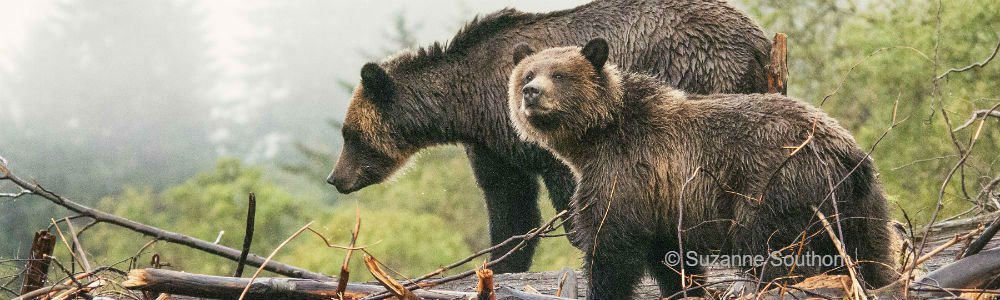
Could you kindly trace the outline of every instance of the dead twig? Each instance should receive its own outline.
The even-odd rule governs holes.
[[[66,281],[72,282],[78,289],[82,289],[86,286],[79,281],[78,277],[83,278],[90,275],[89,273],[85,273],[77,275],[74,274],[69,270],[54,257],[52,256],[47,256],[46,258],[56,265],[62,271],[67,275],[65,280],[61,280],[65,283],[68,284]]]
[[[940,187],[934,212],[932,213],[931,218],[923,234],[919,247],[916,247],[916,253],[921,253],[926,245],[930,229],[934,224],[943,206],[945,191],[948,185],[955,174],[964,164],[966,160],[970,157],[973,150],[979,139],[985,124],[985,119],[979,123],[979,125],[971,138],[968,148],[964,152],[958,162],[948,172]],[[993,111],[1000,107],[1000,102],[990,110]],[[909,271],[912,272],[916,267],[916,260]]]
[[[685,260],[683,257],[685,252],[684,248],[683,237],[685,230],[683,227],[684,197],[686,189],[689,183],[693,181],[699,173],[701,169],[699,165],[691,174],[682,185],[680,192],[680,198],[677,202],[678,208],[678,218],[676,230],[678,242],[678,252],[682,257],[679,261],[679,273],[681,281],[681,287],[684,288],[688,287]],[[683,298],[687,298],[687,293],[685,288],[682,292]]]
[[[913,265],[918,266],[930,259],[934,256],[959,242],[968,240],[975,236],[983,231],[983,227],[979,227],[961,236],[957,235],[925,254],[919,257]],[[906,273],[910,271],[910,266],[907,266],[907,269],[900,273]]]
[[[565,209],[552,217],[543,225],[530,231],[526,234],[513,236],[502,242],[485,249],[479,251],[465,258],[427,274],[412,280],[406,283],[407,287],[412,289],[428,278],[439,275],[447,271],[463,265],[476,258],[489,253],[493,250],[504,246],[509,243],[520,239],[522,243],[514,247],[505,255],[491,261],[487,263],[487,267],[491,266],[496,263],[505,258],[510,254],[520,249],[526,241],[534,238],[543,233],[554,231],[557,227],[551,225],[568,213]],[[474,271],[469,271],[449,277],[441,278],[433,282],[437,284],[448,282],[469,276],[475,273]]]
[[[393,279],[379,267],[379,263],[371,256],[366,254],[363,258],[368,269],[375,279],[387,289],[391,294],[399,299],[412,300],[416,300],[420,299],[410,290],[405,287],[397,281]]]
[[[840,91],[846,82],[850,74],[859,66],[877,54],[884,51],[898,49],[909,50],[918,54],[927,61],[934,62],[931,58],[921,51],[915,48],[908,46],[892,46],[890,47],[884,47],[875,50],[865,57],[858,61],[853,65],[851,67],[839,82],[836,88],[830,93],[823,97],[818,106],[822,107],[825,102]]]
[[[953,132],[961,130],[968,127],[972,124],[978,119],[984,119],[987,117],[991,117],[1000,118],[1000,111],[990,110],[977,110],[973,112],[971,117],[965,122],[961,125],[955,128]]]
[[[25,293],[17,297],[10,299],[13,300],[29,300],[37,298],[43,295],[70,289],[73,287],[71,286],[59,284],[43,287],[30,292],[29,293]]]
[[[979,201],[982,206],[986,206],[985,203],[988,200],[992,200],[995,207],[995,209],[1000,209],[1000,201],[996,198],[991,196],[994,190],[1000,183],[1000,176],[997,176],[984,186],[980,192],[977,196],[977,201]]]
[[[518,244],[514,246],[505,254],[486,263],[486,266],[489,267],[505,259],[525,246],[527,242],[549,232],[555,231],[559,227],[553,225],[556,221],[561,219],[568,214],[568,211],[564,210],[559,212],[539,227],[533,229],[524,234],[513,236],[502,242],[477,252],[467,257],[429,273],[404,283],[405,287],[410,290],[415,290],[429,287],[465,278],[475,274],[475,269],[466,271],[458,274],[432,280],[428,279],[463,265],[494,250],[504,246],[515,241],[520,240]],[[366,299],[373,300],[385,299],[392,296],[390,293],[381,293],[366,297]]]
[[[254,232],[256,202],[255,193],[249,193],[247,218],[246,221],[246,226],[243,245],[241,253],[237,262],[237,267],[234,273],[234,277],[242,277],[243,272],[247,257],[249,254]]]
[[[820,220],[823,224],[824,228],[829,235],[837,250],[843,259],[852,281],[852,291],[854,299],[867,300],[868,297],[859,281],[855,268],[856,264],[846,251],[840,239],[838,238],[831,225],[827,220],[826,216],[820,211],[816,207],[812,207],[812,210],[818,215]]]
[[[0,193],[0,198],[7,198],[16,199],[22,196],[32,194],[32,192],[28,190],[22,189],[19,192],[15,193]],[[4,179],[1,176],[0,179]]]
[[[88,258],[77,236],[78,234],[73,225],[69,220],[66,220],[65,223],[70,231],[70,235],[72,239],[74,246],[73,250],[77,252],[85,271],[90,272],[92,268]]]
[[[253,275],[243,290],[239,298],[240,300],[244,299],[253,282],[259,275],[264,269],[265,266],[270,262],[274,255],[288,243],[299,235],[312,225],[314,222],[311,221],[299,229],[276,247],[269,255]]]
[[[60,238],[67,251],[71,254],[72,262],[76,262],[81,268],[86,270],[88,268],[83,265],[81,260],[77,256],[76,252],[73,247],[69,245],[68,240],[66,239],[59,226],[55,226],[56,231]],[[50,218],[51,223],[55,225],[55,220]]]
[[[341,299],[345,299],[343,293],[346,289],[350,274],[349,269],[349,262],[354,249],[347,249],[339,277],[337,294]],[[350,248],[355,247],[360,230],[361,222],[360,213],[360,209],[356,202],[356,216],[355,225],[351,233]]]

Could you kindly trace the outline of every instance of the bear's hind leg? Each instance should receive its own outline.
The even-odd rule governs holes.
[[[900,275],[896,271],[897,266],[893,257],[894,241],[887,221],[861,217],[844,219],[844,238],[847,250],[858,266],[858,271],[865,282],[871,288],[879,288],[889,284],[898,279]]]

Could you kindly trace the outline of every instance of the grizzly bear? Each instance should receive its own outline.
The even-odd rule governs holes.
[[[405,51],[376,63],[365,64],[361,70],[361,82],[354,91],[342,129],[343,147],[336,167],[327,180],[342,193],[350,193],[385,180],[420,149],[440,144],[462,144],[465,148],[478,184],[484,192],[488,212],[491,243],[495,244],[539,226],[541,219],[538,205],[539,177],[546,187],[555,209],[564,210],[575,187],[571,173],[564,165],[538,146],[520,141],[510,123],[506,103],[506,82],[513,65],[509,52],[515,44],[523,42],[539,47],[581,44],[590,36],[614,37],[617,42],[608,45],[618,53],[609,59],[625,69],[648,73],[666,83],[692,93],[731,92],[735,93],[764,92],[766,88],[765,68],[771,45],[754,21],[732,7],[718,0],[681,1],[671,0],[608,0],[589,3],[572,9],[538,14],[506,9],[477,19],[468,24],[446,45],[437,44],[414,51]],[[497,273],[527,271],[537,242],[532,240],[528,245],[493,267]],[[516,242],[491,252],[494,258],[507,253]]]
[[[762,262],[738,266],[766,282],[793,272],[799,275],[813,275],[833,269],[844,271],[843,264],[835,265],[839,253],[813,209],[823,212],[838,229],[847,254],[861,263],[858,272],[867,284],[877,287],[893,281],[887,203],[877,181],[872,161],[856,144],[850,134],[833,119],[809,104],[775,94],[688,96],[650,76],[620,71],[607,61],[609,46],[603,39],[594,39],[582,47],[552,48],[536,53],[526,44],[515,46],[512,59],[518,63],[509,80],[509,108],[513,124],[522,138],[548,149],[569,166],[578,184],[570,204],[577,242],[585,252],[585,272],[590,273],[588,299],[627,299],[645,270],[657,280],[663,297],[680,297],[681,277],[664,258],[672,252],[682,255],[684,275],[702,277],[699,255],[745,255],[760,257]]]

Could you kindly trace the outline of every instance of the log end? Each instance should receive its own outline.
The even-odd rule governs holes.
[[[149,283],[147,279],[147,271],[144,269],[135,269],[129,271],[127,275],[127,279],[119,284],[124,287],[130,289],[135,289],[147,286]]]

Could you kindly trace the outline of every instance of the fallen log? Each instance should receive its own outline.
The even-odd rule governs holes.
[[[133,290],[216,299],[238,299],[245,286],[250,282],[249,278],[239,278],[194,274],[168,270],[147,268],[129,271],[127,279],[120,284],[124,287]],[[253,282],[245,299],[334,299],[338,286],[336,282],[293,278],[257,278]],[[451,300],[476,298],[476,293],[438,290],[416,290],[411,292],[418,297],[428,300]],[[369,295],[387,291],[382,286],[371,284],[348,284],[344,293],[345,300],[360,299]],[[496,289],[497,299],[550,300],[569,300],[571,299],[544,295],[530,294],[506,287]]]
[[[983,286],[1000,274],[1000,248],[995,248],[969,256],[929,273],[924,277],[912,285],[911,288],[929,291],[930,296],[939,297],[946,297],[952,294],[948,289],[970,289],[979,288]]]
[[[131,270],[128,274],[128,278],[121,283],[123,287],[134,290],[219,299],[238,299],[243,290],[250,281],[250,278],[240,278],[194,274],[168,270],[147,268]],[[294,278],[257,278],[253,282],[245,299],[331,299],[337,294],[337,282]],[[344,294],[346,299],[358,299],[372,293],[376,293],[386,291],[383,287],[377,285],[355,284],[348,284]],[[428,299],[458,299],[472,294],[443,291],[417,291],[418,296]]]

